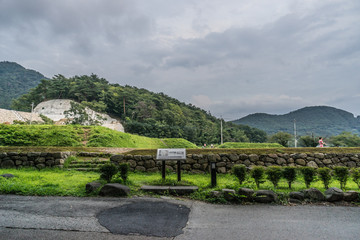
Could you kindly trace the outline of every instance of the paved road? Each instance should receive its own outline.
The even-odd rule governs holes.
[[[248,206],[238,205],[214,205],[198,202],[177,200],[166,198],[159,199],[151,198],[134,198],[130,199],[104,198],[35,197],[0,195],[0,239],[12,240],[33,239],[71,240],[80,239],[120,239],[124,240],[153,239],[173,239],[177,240],[192,239],[244,239],[248,240],[257,239],[295,239],[337,239],[359,239],[360,233],[360,207],[295,206],[255,205]]]

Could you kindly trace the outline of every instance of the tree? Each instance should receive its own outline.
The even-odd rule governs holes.
[[[278,186],[278,182],[279,182],[282,176],[282,170],[280,166],[269,166],[266,170],[266,172],[268,180],[272,182],[275,188]]]
[[[89,115],[87,114],[84,106],[75,102],[70,102],[71,107],[70,108],[69,110],[64,111],[64,113],[65,117],[69,120],[67,122],[71,124],[74,124],[85,125],[85,124],[89,119]]]
[[[145,101],[141,101],[137,103],[135,108],[136,110],[136,119],[142,121],[146,119],[153,118],[153,114],[154,115],[156,110],[156,106],[152,103],[146,103]]]
[[[98,125],[103,120],[101,116],[97,114],[94,119],[90,117],[85,106],[81,104],[71,101],[70,104],[71,106],[69,110],[65,111],[64,112],[65,116],[68,120],[68,123],[76,125],[76,124],[81,125]]]
[[[100,173],[101,173],[100,178],[105,180],[105,181],[109,183],[112,179],[115,174],[119,171],[116,165],[112,163],[106,163],[99,169]]]
[[[289,147],[288,146],[289,141],[294,137],[290,134],[285,132],[279,132],[271,136],[270,137],[269,141],[271,142],[278,143],[285,147]]]
[[[243,130],[232,127],[231,128],[227,127],[226,126],[223,130],[223,136],[224,142],[249,142],[249,139]]]
[[[251,176],[254,180],[256,184],[257,188],[260,188],[260,184],[264,182],[264,175],[265,171],[263,167],[259,166],[257,166],[252,168],[250,174]]]
[[[106,107],[107,107],[103,101],[91,101],[93,102],[82,101],[81,104],[93,110],[94,111],[102,113],[105,113],[106,111]]]
[[[335,177],[340,183],[341,189],[345,189],[346,184],[349,176],[349,169],[347,167],[341,166],[336,166],[335,168],[334,166],[334,171]]]
[[[282,171],[283,176],[286,180],[288,183],[289,189],[291,189],[292,182],[293,183],[296,179],[296,168],[294,167],[288,166],[283,168],[283,173]]]
[[[329,188],[329,186],[331,179],[331,170],[329,168],[325,167],[321,168],[320,168],[317,170],[319,177],[323,183],[326,190],[327,189]]]
[[[300,146],[305,147],[315,147],[319,144],[318,143],[315,138],[314,136],[310,136],[306,135],[307,136],[302,136],[300,137],[299,142]]]
[[[235,124],[231,122],[227,122],[226,121],[225,126],[233,127],[233,129],[237,129],[242,130],[242,133],[247,137],[249,142],[260,142],[258,143],[266,142],[267,138],[267,135],[265,131],[255,128],[250,127],[246,125],[241,125]]]
[[[236,176],[239,181],[239,182],[241,186],[244,181],[245,181],[246,177],[246,166],[244,165],[234,165],[232,169],[233,174]]]
[[[353,180],[358,186],[359,190],[360,188],[360,168],[353,168],[351,172],[351,177],[352,175]]]
[[[332,136],[330,139],[330,143],[335,146],[338,147],[359,147],[360,145],[360,138],[357,134],[353,134],[349,132],[342,132],[342,133],[336,136]]]
[[[307,188],[309,188],[311,183],[313,182],[316,175],[316,169],[311,167],[301,167],[300,170],[303,175],[304,180]]]

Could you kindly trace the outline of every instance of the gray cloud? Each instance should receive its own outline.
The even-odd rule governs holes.
[[[120,44],[127,41],[132,38],[136,39],[148,34],[151,27],[151,21],[145,16],[140,13],[132,12],[132,5],[131,1],[120,1],[112,0],[106,1],[105,5],[103,1],[88,1],[82,0],[74,2],[69,0],[59,1],[38,0],[32,1],[20,1],[2,0],[1,3],[0,13],[3,31],[13,31],[15,39],[23,37],[25,33],[28,38],[44,40],[46,44],[57,45],[64,49],[75,51],[86,56],[92,53],[96,48],[109,47]],[[33,45],[37,44],[34,39]]]
[[[275,0],[270,3],[265,0],[255,0],[247,4],[234,0],[208,0],[207,4],[194,0],[178,1],[156,0],[110,0],[106,1],[94,0],[62,1],[40,0],[29,1],[11,0],[0,0],[0,50],[4,60],[15,61],[25,66],[36,70],[50,77],[58,73],[68,76],[95,73],[113,83],[126,84],[147,88],[156,92],[162,92],[186,102],[195,104],[216,115],[232,120],[254,112],[283,113],[310,105],[329,105],[360,114],[357,105],[359,84],[360,36],[359,22],[360,2],[356,0],[342,1],[319,1]]]

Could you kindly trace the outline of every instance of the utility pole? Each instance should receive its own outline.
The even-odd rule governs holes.
[[[296,125],[296,119],[294,119],[294,143],[295,149],[297,146],[297,140]]]
[[[126,116],[125,102],[125,97],[123,97],[123,106],[124,116]]]
[[[30,122],[30,126],[32,122],[33,112],[34,106],[34,102],[32,102],[31,107],[32,107],[31,109]]]
[[[221,130],[221,146],[223,143],[223,130],[222,121],[222,117],[221,115],[220,123],[221,127],[220,132]]]

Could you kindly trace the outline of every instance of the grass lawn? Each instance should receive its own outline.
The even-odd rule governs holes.
[[[21,169],[0,169],[0,175],[7,173],[13,174],[16,177],[7,179],[0,176],[0,193],[5,194],[33,195],[44,196],[86,196],[85,189],[85,185],[89,182],[99,179],[99,174],[92,172],[81,172],[61,170],[45,169],[40,171],[29,168],[25,168]]]
[[[15,175],[15,178],[8,179],[0,177],[0,194],[38,195],[39,196],[79,196],[77,197],[89,196],[85,191],[85,185],[90,182],[99,180],[100,174],[93,172],[81,172],[70,170],[54,170],[52,169],[36,170],[28,168],[22,169],[0,169],[0,175],[7,173]],[[182,182],[186,185],[195,185],[199,187],[199,191],[189,196],[192,199],[207,201],[214,201],[210,196],[210,192],[214,190],[220,190],[225,188],[237,190],[240,187],[245,187],[257,190],[256,186],[253,180],[249,178],[241,186],[233,175],[227,174],[217,174],[217,186],[211,189],[210,182],[210,174],[192,174],[182,173]],[[130,173],[128,179],[128,185],[131,189],[131,195],[141,195],[145,194],[139,190],[142,185],[154,185],[162,182],[161,173]],[[281,180],[278,187],[275,190],[271,182],[267,181],[260,185],[260,189],[267,189],[285,193],[306,189],[305,184],[300,175],[292,185],[292,190],[288,189],[288,185],[285,180]],[[171,185],[177,183],[177,175],[173,173],[166,176],[166,182]],[[359,191],[358,187],[350,178],[346,186],[346,190],[352,190]],[[317,180],[310,185],[322,191],[326,191],[321,181]],[[340,183],[334,180],[329,186],[340,188]],[[115,177],[113,182],[121,182],[120,178]]]

